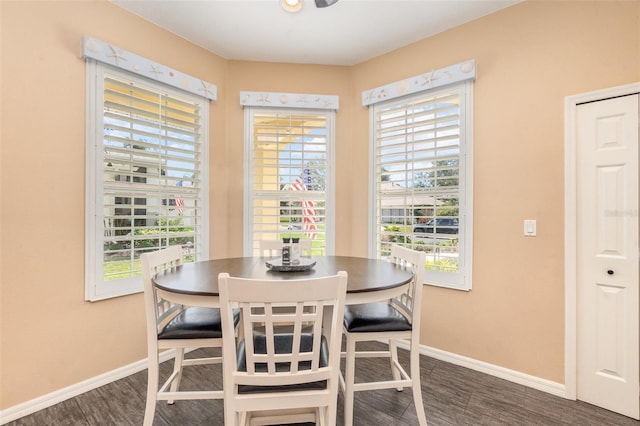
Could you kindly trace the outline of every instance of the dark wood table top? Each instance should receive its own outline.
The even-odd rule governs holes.
[[[345,270],[348,275],[348,284],[347,295],[358,296],[359,293],[382,292],[404,286],[411,281],[413,275],[410,269],[394,265],[388,261],[384,260],[342,256],[318,256],[311,259],[317,262],[312,270],[295,272],[280,272],[271,270],[266,266],[266,262],[275,258],[263,257],[242,257],[203,261],[186,264],[167,274],[156,276],[153,280],[157,288],[173,293],[197,296],[218,296],[218,273],[226,272],[233,276],[254,279],[281,280],[298,279],[335,275],[338,271]]]

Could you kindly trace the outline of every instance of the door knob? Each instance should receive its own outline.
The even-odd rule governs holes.
[[[609,275],[613,275],[614,273],[614,271],[610,269],[608,271],[607,269],[607,274]]]

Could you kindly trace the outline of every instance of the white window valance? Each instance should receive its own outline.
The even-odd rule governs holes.
[[[216,85],[186,74],[166,66],[124,50],[100,40],[85,36],[83,39],[83,47],[82,54],[85,59],[89,58],[142,76],[203,97],[210,100],[217,100],[217,89]]]
[[[290,93],[260,92],[240,91],[240,105],[245,106],[274,107],[297,108],[338,110],[339,104],[339,97],[334,95],[300,94]]]
[[[469,60],[467,61],[425,73],[382,86],[373,89],[367,90],[362,93],[362,106],[368,106],[380,102],[438,87],[466,80],[474,80],[476,76],[476,67],[475,60]]]

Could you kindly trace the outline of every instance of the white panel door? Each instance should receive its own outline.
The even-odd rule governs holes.
[[[638,133],[638,95],[630,95],[577,106],[577,233],[577,397],[581,400],[638,419],[640,414],[639,389],[639,302]]]

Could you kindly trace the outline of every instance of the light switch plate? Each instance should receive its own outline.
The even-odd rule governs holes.
[[[537,234],[537,227],[536,220],[524,220],[524,235],[527,236],[536,236]]]

